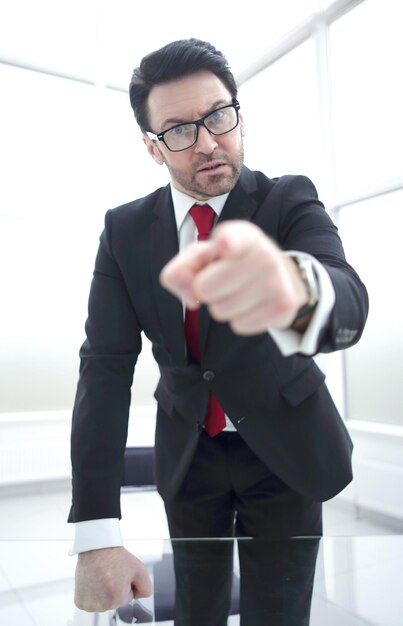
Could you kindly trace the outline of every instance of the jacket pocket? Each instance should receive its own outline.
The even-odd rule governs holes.
[[[325,379],[325,375],[316,364],[315,362],[312,362],[310,366],[302,371],[298,376],[288,381],[281,387],[280,392],[281,396],[285,398],[293,407],[298,405],[312,394],[322,385]]]

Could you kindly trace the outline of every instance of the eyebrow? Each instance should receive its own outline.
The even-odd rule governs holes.
[[[161,126],[164,127],[168,126],[168,130],[172,125],[178,125],[191,123],[196,120],[183,120],[183,118],[177,118],[173,117],[165,119]],[[216,101],[208,108],[207,112],[198,119],[200,119],[211,113],[218,108],[231,105],[232,101],[228,103],[225,99],[221,99]]]

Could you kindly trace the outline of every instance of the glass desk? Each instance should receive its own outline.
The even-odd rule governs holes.
[[[146,563],[154,584],[154,595],[119,610],[102,613],[86,613],[75,608],[73,601],[73,586],[76,557],[68,557],[69,541],[0,541],[0,626],[105,626],[144,623],[173,624],[175,578],[173,562],[173,550],[179,550],[179,555],[192,553],[192,561],[202,568],[204,555],[218,557],[226,543],[225,551],[234,553],[232,608],[228,622],[231,626],[241,623],[239,613],[239,576],[240,560],[234,542],[244,546],[254,554],[265,554],[266,549],[281,555],[284,577],[279,588],[292,587],[297,578],[309,590],[309,573],[306,562],[314,555],[313,588],[308,621],[277,615],[274,621],[267,619],[266,624],[325,626],[403,626],[403,536],[390,535],[366,537],[328,537],[320,539],[298,539],[281,546],[263,545],[251,540],[219,540],[210,542],[206,553],[206,542],[172,542],[168,540],[146,540],[126,542],[126,547]],[[209,564],[211,588],[203,590],[203,601],[208,604],[213,595],[213,585],[217,576],[216,570]],[[278,594],[271,582],[263,587],[264,591],[253,600],[257,606],[269,596]],[[255,626],[255,619],[241,622],[243,626]]]

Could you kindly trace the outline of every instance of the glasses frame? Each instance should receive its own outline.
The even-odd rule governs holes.
[[[146,135],[152,140],[162,141],[170,152],[180,152],[188,149],[195,145],[198,139],[199,129],[202,125],[211,135],[220,136],[232,131],[239,125],[239,115],[240,103],[235,99],[233,99],[233,103],[219,107],[215,110],[211,111],[200,119],[181,123],[173,126],[160,133],[156,134],[151,131],[146,131]],[[185,148],[175,149],[170,148],[166,142],[164,136],[167,133],[178,127],[191,124],[195,125],[196,129],[194,142]],[[234,108],[236,113],[236,124],[229,130],[222,133],[215,133],[208,128],[205,123],[205,120],[216,112],[230,107]]]

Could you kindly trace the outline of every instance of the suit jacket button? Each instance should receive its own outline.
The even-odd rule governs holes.
[[[205,370],[202,375],[204,381],[205,380],[206,382],[210,382],[215,378],[215,374],[213,371],[209,370]]]

